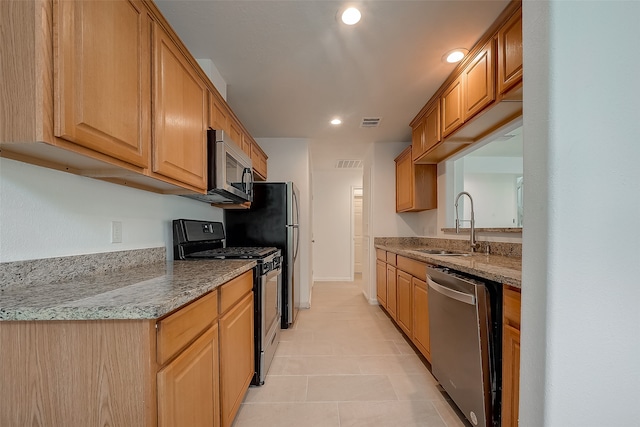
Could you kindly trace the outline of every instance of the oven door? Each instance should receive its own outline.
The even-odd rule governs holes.
[[[282,278],[280,262],[277,267],[261,276],[262,294],[262,308],[261,313],[262,327],[261,335],[262,347],[259,374],[259,383],[263,384],[268,370],[274,356],[279,340],[281,317],[281,298]]]

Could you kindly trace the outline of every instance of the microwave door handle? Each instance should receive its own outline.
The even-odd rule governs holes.
[[[243,188],[245,193],[251,196],[253,180],[253,177],[251,168],[244,168],[243,176],[242,178]],[[245,181],[245,175],[249,175],[249,179]]]

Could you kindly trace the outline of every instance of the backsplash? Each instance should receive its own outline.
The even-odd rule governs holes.
[[[406,246],[429,247],[455,251],[469,251],[469,240],[416,237],[376,237],[373,244],[378,244],[386,246]],[[479,241],[479,248],[476,252],[485,253],[487,245],[489,248],[489,253],[493,255],[498,255],[518,258],[522,257],[522,243],[496,242]]]
[[[26,285],[71,280],[77,277],[91,274],[104,273],[138,266],[166,261],[166,247],[111,252],[32,260],[0,263],[0,291],[21,283]]]

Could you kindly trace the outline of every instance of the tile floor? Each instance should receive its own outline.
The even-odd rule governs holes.
[[[470,426],[452,406],[423,362],[382,310],[367,303],[356,282],[316,282],[313,289],[311,310],[301,310],[294,328],[283,331],[276,355],[263,386],[250,388],[232,427],[353,427],[357,426],[376,427],[390,426],[397,427],[439,427]]]

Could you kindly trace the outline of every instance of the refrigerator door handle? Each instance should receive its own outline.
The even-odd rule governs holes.
[[[295,188],[292,189],[292,194],[295,206],[295,214],[296,214],[295,218],[294,225],[293,225],[295,229],[298,229],[296,235],[296,245],[294,251],[294,260],[297,259],[299,247],[300,239],[299,225],[298,224],[300,211],[299,213],[299,205],[297,191],[296,193]]]

